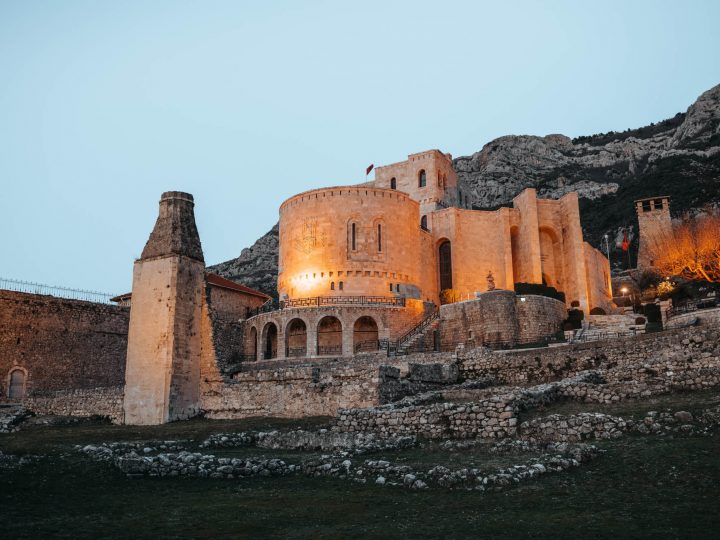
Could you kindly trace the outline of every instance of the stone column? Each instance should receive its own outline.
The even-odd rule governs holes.
[[[530,283],[542,283],[542,270],[538,215],[536,190],[532,188],[527,188],[513,199],[513,206],[519,210],[519,218],[518,251],[523,263],[519,265],[522,273],[522,280],[515,280]]]
[[[194,218],[194,204],[192,195],[180,192],[166,192],[161,196],[159,214],[155,226],[139,259],[135,262],[128,339],[124,401],[125,424],[154,425],[191,417],[199,412],[201,341],[201,307],[204,288],[204,258]]]

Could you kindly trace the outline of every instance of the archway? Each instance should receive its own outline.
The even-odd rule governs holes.
[[[288,324],[286,331],[286,357],[304,357],[307,353],[307,328],[305,322],[301,319],[296,318],[291,320]]]
[[[544,284],[562,291],[563,265],[562,246],[557,233],[552,229],[545,227],[541,227],[539,233],[541,260],[541,270]]]
[[[249,341],[248,346],[249,344],[249,355],[253,361],[257,360],[258,345],[257,338],[257,329],[253,326],[250,331]]]
[[[343,350],[342,343],[342,325],[339,319],[333,316],[325,316],[319,322],[317,328],[317,355],[342,355]]]
[[[376,322],[372,317],[366,316],[362,316],[355,321],[353,329],[353,346],[355,352],[368,351],[373,351],[378,349],[378,327]]]
[[[268,322],[263,329],[263,358],[268,359],[277,358],[277,343],[278,333],[277,326],[272,322]]]
[[[453,288],[452,269],[452,263],[451,244],[449,240],[445,240],[440,243],[438,250],[439,271],[440,287],[440,291],[451,289]]]
[[[25,397],[26,385],[26,376],[25,371],[19,368],[14,368],[9,375],[9,380],[8,397],[11,399],[21,399]]]

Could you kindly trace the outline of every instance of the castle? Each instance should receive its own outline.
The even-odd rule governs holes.
[[[412,349],[441,352],[480,346],[509,347],[543,343],[561,330],[569,308],[603,313],[613,311],[608,260],[583,240],[575,192],[556,200],[539,200],[532,188],[517,195],[511,207],[491,211],[471,210],[447,154],[434,150],[410,155],[406,161],[377,168],[373,183],[318,189],[298,194],[281,204],[278,289],[280,297],[278,306],[262,293],[207,272],[195,220],[193,196],[177,191],[162,194],[158,219],[140,258],[134,264],[132,293],[113,299],[121,305],[97,308],[34,298],[39,308],[28,311],[26,298],[7,293],[9,325],[27,319],[55,328],[43,310],[68,310],[60,319],[72,320],[71,312],[89,311],[93,317],[81,317],[71,333],[94,336],[93,319],[112,320],[112,348],[91,340],[87,351],[80,345],[74,355],[102,359],[103,370],[71,369],[60,378],[42,360],[51,344],[40,345],[24,327],[8,333],[9,340],[17,338],[14,373],[23,370],[22,389],[14,378],[14,392],[31,398],[36,409],[53,412],[88,410],[131,424],[157,424],[204,414],[217,418],[262,415],[296,416],[333,413],[337,408],[378,404],[377,367],[394,363],[390,357]],[[517,283],[529,284],[562,294],[515,294]],[[328,372],[319,367],[333,361]]]

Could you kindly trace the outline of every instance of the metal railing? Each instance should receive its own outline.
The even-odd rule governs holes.
[[[263,313],[292,308],[309,307],[332,306],[336,305],[343,306],[391,306],[404,307],[406,303],[405,297],[365,296],[317,296],[319,297],[296,298],[278,302],[271,300],[259,307],[249,312],[249,317],[255,316]]]
[[[306,356],[307,350],[306,352],[306,347],[299,347],[297,348],[287,348],[286,351],[286,357],[302,357]]]
[[[439,318],[439,310],[436,309],[427,317],[421,321],[415,326],[398,339],[396,343],[398,349],[405,343],[418,334],[433,322]]]
[[[356,353],[361,352],[372,352],[382,350],[387,350],[388,340],[367,340],[358,343],[354,345],[354,350]]]
[[[116,296],[116,295],[94,291],[47,285],[33,282],[3,278],[0,278],[0,289],[18,292],[42,295],[48,295],[62,298],[106,304],[111,304],[110,299]]]
[[[342,355],[342,345],[335,346],[317,346],[318,355],[324,356],[331,355]]]

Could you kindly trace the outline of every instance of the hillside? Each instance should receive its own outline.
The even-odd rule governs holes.
[[[635,199],[659,195],[670,195],[672,212],[676,215],[711,204],[720,204],[720,84],[702,94],[686,111],[666,120],[636,129],[570,138],[563,135],[533,136],[504,136],[490,142],[472,156],[458,157],[453,161],[459,180],[472,195],[474,209],[491,209],[510,204],[514,196],[526,187],[535,187],[541,197],[557,198],[570,191],[579,192],[581,217],[586,240],[598,247],[604,234],[614,239],[626,225],[636,227],[633,203]],[[251,247],[243,250],[239,257],[210,267],[215,272],[276,296],[278,229],[277,225]],[[612,253],[611,258],[616,266],[621,266],[619,253]]]

